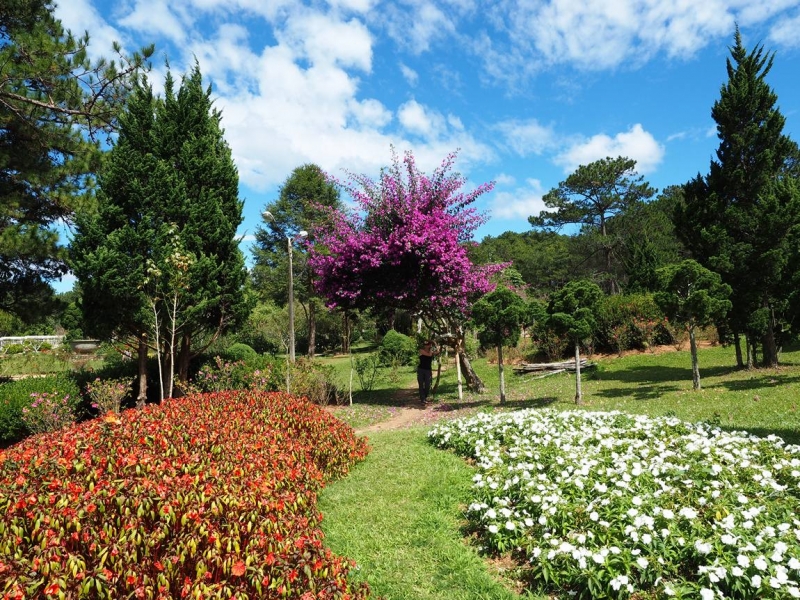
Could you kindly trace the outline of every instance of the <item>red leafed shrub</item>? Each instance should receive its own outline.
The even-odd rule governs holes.
[[[364,458],[369,448],[350,428],[319,407],[281,393],[241,392],[202,394],[97,419],[52,433],[34,436],[0,453],[0,592],[3,598],[65,597],[108,598],[369,598],[369,588],[348,581],[349,562],[324,548],[316,495],[326,480],[343,475],[354,462]]]

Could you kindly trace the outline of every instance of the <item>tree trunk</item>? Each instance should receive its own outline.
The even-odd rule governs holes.
[[[310,298],[309,302],[308,315],[308,358],[314,358],[315,354],[316,334],[316,312],[314,300]]]
[[[736,358],[737,368],[741,369],[745,367],[743,360],[741,345],[741,338],[739,333],[735,331],[734,336],[734,343]]]
[[[753,369],[755,364],[753,354],[753,348],[750,339],[750,335],[746,333],[745,337],[746,357],[746,368],[749,370]]]
[[[178,380],[182,383],[188,383],[189,379],[189,371],[191,356],[191,337],[188,333],[184,333],[181,339],[181,346],[178,358]]]
[[[763,365],[766,367],[778,367],[778,356],[777,345],[775,337],[775,324],[774,312],[770,309],[770,316],[767,330],[762,340],[763,350]]]
[[[576,394],[575,399],[576,405],[580,406],[583,402],[582,395],[581,382],[580,359],[580,344],[577,340],[575,343],[575,364],[576,386]]]
[[[498,362],[499,377],[500,385],[500,402],[504,403],[506,399],[505,392],[505,385],[504,376],[503,361],[502,344],[497,346]]]
[[[137,354],[138,368],[139,390],[136,403],[136,408],[143,408],[147,400],[147,373],[148,347],[146,335],[139,336]]]
[[[688,331],[689,335],[692,369],[693,390],[697,390],[701,389],[701,385],[697,353],[697,346],[694,326],[690,325]]]
[[[460,364],[461,372],[463,373],[466,380],[468,389],[474,393],[483,393],[486,389],[482,381],[472,367],[470,362],[466,354],[462,349],[457,356]]]

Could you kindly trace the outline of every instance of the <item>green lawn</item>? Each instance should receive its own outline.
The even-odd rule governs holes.
[[[427,443],[425,427],[370,435],[373,452],[350,476],[325,488],[321,497],[327,541],[334,551],[358,561],[358,577],[370,583],[376,595],[391,599],[422,598],[521,598],[500,582],[497,566],[478,558],[478,549],[462,539],[460,530],[473,468],[450,453],[435,450]],[[735,370],[733,349],[716,347],[699,351],[702,391],[692,391],[689,352],[685,351],[658,354],[642,353],[599,360],[597,368],[583,373],[584,409],[601,411],[618,410],[655,416],[672,415],[688,421],[711,421],[726,429],[745,429],[760,435],[776,434],[793,443],[800,443],[800,350],[784,351],[779,369]],[[497,366],[480,359],[473,364],[490,391],[483,395],[466,394],[462,402],[457,399],[454,367],[445,369],[437,399],[444,418],[480,410],[509,410],[532,407],[574,409],[575,375],[561,374],[539,379],[506,371],[508,403],[500,407]],[[388,418],[398,398],[393,389],[414,387],[414,367],[406,367],[398,385],[384,379],[376,391],[354,393],[354,406],[337,408],[337,414],[346,420],[359,416],[358,428],[368,421]],[[348,359],[329,359],[330,363],[344,362]]]

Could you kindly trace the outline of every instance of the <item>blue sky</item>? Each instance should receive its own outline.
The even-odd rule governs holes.
[[[580,165],[608,156],[624,155],[637,160],[637,170],[658,190],[706,172],[718,144],[710,110],[727,78],[725,63],[737,22],[748,49],[759,43],[777,54],[769,79],[787,122],[785,132],[800,142],[800,0],[530,0],[483,2],[472,0],[334,0],[315,2],[272,0],[60,0],[55,14],[75,33],[90,32],[92,53],[110,57],[113,40],[129,51],[150,43],[157,45],[151,80],[157,90],[163,86],[166,58],[175,74],[187,72],[197,59],[223,117],[223,126],[239,171],[245,221],[240,229],[246,254],[264,206],[278,196],[278,188],[295,167],[311,161],[342,180],[348,171],[375,176],[391,160],[390,147],[413,151],[422,170],[432,171],[450,151],[460,149],[456,167],[473,186],[493,179],[497,186],[476,204],[490,216],[475,238],[529,229],[527,217],[545,208],[540,198]],[[56,289],[72,287],[68,277]]]

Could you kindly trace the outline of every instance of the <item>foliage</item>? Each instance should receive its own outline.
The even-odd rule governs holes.
[[[598,302],[596,315],[597,327],[595,332],[597,347],[619,351],[631,348],[645,349],[654,343],[660,332],[663,337],[659,339],[666,342],[666,331],[663,327],[663,313],[655,301],[652,293],[640,293],[638,294],[618,294],[605,296]]]
[[[0,186],[2,234],[0,238],[0,309],[12,313],[26,322],[34,322],[55,309],[57,305],[48,281],[66,273],[65,252],[54,225],[59,222],[70,222],[74,211],[91,200],[93,174],[99,165],[100,151],[95,134],[115,130],[117,116],[130,84],[154,50],[151,46],[130,57],[122,56],[119,45],[114,48],[121,58],[116,64],[102,59],[93,62],[87,57],[88,34],[78,38],[67,31],[53,14],[54,4],[47,0],[18,0],[0,5]]]
[[[552,231],[542,231],[532,230],[520,233],[509,231],[505,232],[496,237],[487,236],[482,239],[479,245],[470,250],[470,255],[478,264],[505,263],[512,263],[530,289],[538,293],[545,294],[564,285],[567,281],[574,278],[576,273],[580,273],[580,267],[575,245],[572,237]]]
[[[695,337],[695,330],[699,327],[706,326],[721,320],[730,309],[732,303],[729,299],[732,287],[723,283],[719,274],[710,271],[695,261],[690,259],[677,264],[664,267],[658,271],[662,291],[656,294],[655,299],[666,316],[674,324],[681,324],[686,328],[691,346],[694,388],[699,390],[700,384]]]
[[[317,227],[317,240],[312,248],[309,263],[317,275],[316,287],[330,305],[348,309],[384,306],[436,314],[443,310],[467,311],[471,299],[492,289],[488,275],[501,269],[498,265],[473,266],[464,245],[484,219],[470,205],[481,195],[491,190],[492,184],[484,184],[467,193],[459,191],[465,181],[460,175],[449,174],[455,159],[455,154],[449,155],[430,177],[418,171],[413,155],[409,152],[404,155],[402,167],[396,155],[392,168],[384,171],[377,183],[365,176],[351,175],[346,187],[362,214],[328,211],[328,219]]]
[[[368,598],[368,588],[348,582],[349,563],[324,547],[316,496],[325,481],[345,475],[352,464],[366,455],[367,445],[326,411],[284,394],[240,393],[228,392],[195,396],[95,420],[50,435],[31,438],[0,454],[0,564],[3,570],[2,592],[12,598],[48,595],[155,598],[159,596],[301,598],[311,593],[318,598]],[[37,497],[54,499],[52,503],[36,501]],[[46,518],[48,527],[37,525]]]
[[[0,447],[6,446],[19,441],[33,432],[28,429],[23,418],[23,409],[29,407],[33,394],[54,394],[60,398],[67,397],[76,402],[71,405],[77,413],[78,408],[75,404],[80,396],[80,389],[73,378],[60,374],[0,383]]]
[[[792,288],[786,284],[797,272],[797,263],[790,260],[794,245],[793,231],[800,223],[800,152],[796,143],[783,133],[785,119],[777,105],[777,96],[765,80],[773,65],[774,53],[765,53],[762,45],[747,53],[737,27],[727,63],[728,79],[712,109],[720,144],[706,176],[699,175],[684,186],[685,201],[676,208],[677,231],[696,260],[722,276],[723,282],[731,286],[733,306],[730,315],[730,328],[736,335],[744,333],[749,339],[748,349],[761,341],[765,366],[777,366],[779,341],[776,333],[785,323],[784,311]],[[768,315],[766,322],[754,313]]]
[[[786,598],[800,594],[800,522],[796,516],[800,510],[800,446],[786,446],[776,435],[765,439],[739,432],[727,433],[707,424],[690,424],[673,417],[650,418],[615,412],[566,412],[529,410],[506,414],[480,414],[474,418],[436,426],[429,434],[432,443],[475,460],[480,470],[474,479],[473,500],[466,513],[485,546],[496,552],[514,551],[529,565],[524,576],[543,591],[574,590],[578,598],[628,598],[651,593],[661,597],[766,599]]]
[[[287,376],[291,393],[299,397],[303,397],[315,404],[323,406],[338,403],[338,386],[336,380],[335,371],[332,367],[320,364],[304,357],[288,365],[289,372]]]
[[[379,349],[381,364],[388,366],[393,364],[406,365],[411,365],[415,362],[418,352],[416,343],[414,339],[394,330],[388,330],[384,336],[381,342]]]
[[[569,282],[560,290],[552,295],[547,309],[549,315],[547,326],[559,333],[567,335],[576,345],[591,339],[596,328],[596,308],[603,296],[602,290],[594,283],[586,280]]]
[[[613,235],[609,227],[609,218],[632,209],[656,193],[635,170],[636,161],[622,156],[615,158],[608,157],[580,167],[558,186],[543,196],[544,203],[550,210],[528,218],[533,227],[557,229],[569,224],[580,224],[583,236],[591,236],[589,256],[600,250],[604,259],[601,268],[605,274],[611,292],[618,291],[617,275],[612,270],[612,260],[619,244],[619,235]]]
[[[233,345],[229,346],[225,352],[225,358],[234,361],[246,361],[254,359],[258,356],[257,352],[251,347],[243,343],[234,343]]]
[[[30,404],[21,408],[22,420],[27,430],[32,434],[44,433],[58,430],[75,422],[76,418],[73,406],[75,402],[69,395],[64,395],[56,391],[51,392],[35,392],[31,394]]]
[[[354,370],[356,374],[362,391],[368,392],[373,390],[376,382],[380,374],[381,363],[380,356],[374,352],[366,356],[358,356],[354,357]]]
[[[514,346],[518,343],[521,331],[521,327],[526,315],[526,304],[519,295],[504,287],[498,287],[474,304],[472,310],[472,319],[478,329],[478,338],[483,347]]]
[[[109,412],[120,413],[122,401],[129,392],[131,388],[131,380],[102,379],[98,377],[95,381],[86,385],[86,391],[91,400],[91,406],[98,411],[101,416]]]
[[[209,344],[209,340],[244,321],[249,308],[243,289],[247,274],[235,231],[241,222],[242,203],[238,197],[238,175],[222,133],[220,112],[212,107],[210,89],[204,90],[199,68],[195,67],[175,92],[171,74],[167,74],[164,99],[156,99],[149,84],[137,85],[121,120],[121,131],[101,174],[97,212],[81,213],[71,249],[72,267],[83,289],[82,307],[88,332],[102,339],[135,337],[140,345],[157,338],[164,343],[158,350],[163,357],[177,356],[177,371],[182,382],[188,377],[189,360]],[[150,332],[156,324],[160,329],[157,337]]]

